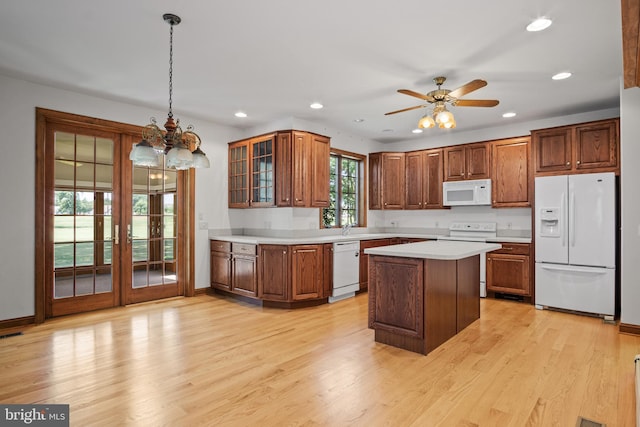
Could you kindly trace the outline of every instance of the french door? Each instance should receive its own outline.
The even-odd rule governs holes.
[[[185,193],[189,194],[189,173],[163,168],[134,167],[128,158],[131,147],[137,138],[130,133],[84,123],[52,120],[46,123],[40,153],[37,157],[37,180],[43,183],[44,191],[37,191],[43,203],[43,250],[36,247],[36,271],[43,270],[41,274],[36,273],[36,281],[41,280],[44,291],[39,293],[36,282],[36,306],[39,296],[43,299],[44,317],[51,317],[180,295],[184,295],[187,265],[184,261],[185,248],[189,219],[185,202]],[[40,220],[36,214],[36,233]]]

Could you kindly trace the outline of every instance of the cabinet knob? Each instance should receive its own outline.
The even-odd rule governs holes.
[[[422,202],[417,203],[419,204],[420,207],[422,204]]]
[[[575,163],[578,165],[580,165],[581,162],[579,160]]]
[[[570,166],[570,162],[568,162],[567,161],[566,166]]]
[[[285,254],[288,252],[285,250],[284,249],[282,253]]]
[[[461,176],[465,177],[463,176],[465,175],[464,172],[463,173],[462,171]]]
[[[285,201],[288,202],[289,200],[289,198],[286,198]]]
[[[387,206],[388,204],[389,203],[385,202],[384,205]]]
[[[471,176],[471,172],[469,172],[468,171],[467,176]]]

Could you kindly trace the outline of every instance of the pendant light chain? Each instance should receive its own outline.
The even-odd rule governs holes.
[[[172,83],[173,69],[173,34],[174,24],[172,21],[170,24],[170,49],[169,72],[169,110],[168,115],[171,119],[173,117],[172,110],[172,91],[173,87]]]

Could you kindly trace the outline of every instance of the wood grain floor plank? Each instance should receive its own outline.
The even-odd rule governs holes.
[[[617,327],[595,318],[550,311],[540,311],[527,304],[489,299],[481,300],[481,318],[428,355],[424,356],[374,342],[373,331],[367,328],[367,294],[333,304],[294,310],[264,308],[218,296],[202,295],[191,298],[179,298],[59,318],[25,329],[23,335],[0,340],[0,403],[69,403],[72,425],[275,426],[523,426],[575,425],[578,415],[613,426],[634,425],[633,356],[640,352],[640,337],[618,333]]]

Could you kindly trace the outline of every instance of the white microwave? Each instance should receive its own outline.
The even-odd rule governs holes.
[[[491,205],[491,179],[480,179],[476,180],[453,181],[443,182],[443,205],[448,206],[477,205]]]

